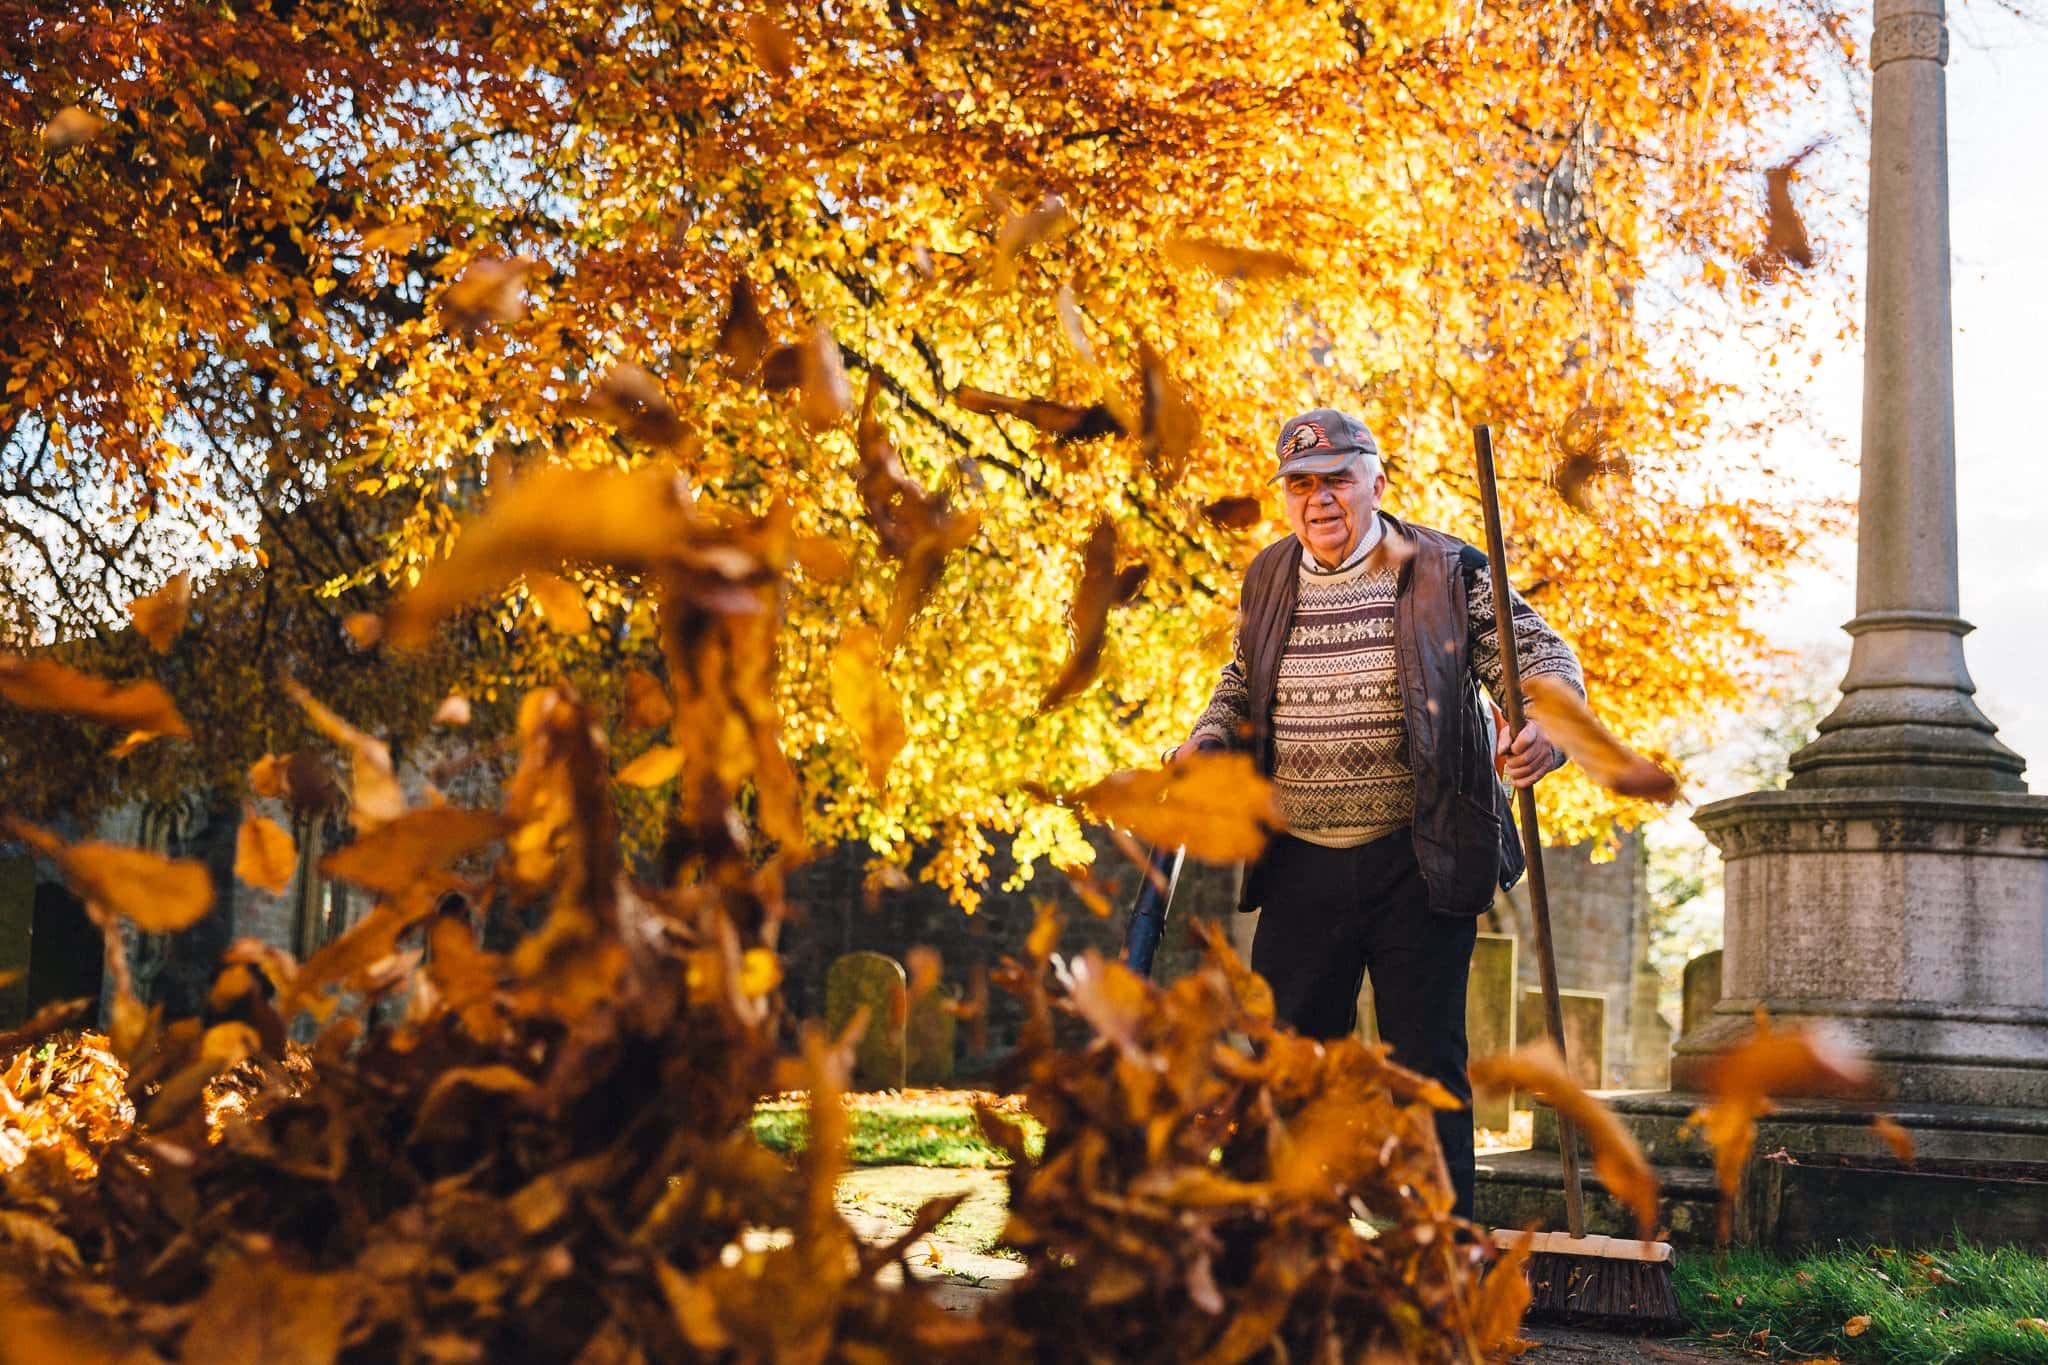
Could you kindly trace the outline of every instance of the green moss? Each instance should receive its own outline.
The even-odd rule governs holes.
[[[1745,1250],[1680,1256],[1674,1273],[1681,1306],[1696,1335],[1777,1358],[1837,1357],[1846,1361],[2048,1365],[2048,1326],[2021,1325],[2025,1319],[2048,1320],[2048,1258],[2007,1247],[1991,1248],[1960,1242],[1955,1246],[1923,1252],[1848,1248],[1791,1259]],[[1848,1326],[1861,1317],[1869,1320],[1854,1337]]]

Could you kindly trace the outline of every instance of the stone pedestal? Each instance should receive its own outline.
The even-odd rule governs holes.
[[[1679,1040],[1673,1067],[1674,1088],[1697,1089],[1706,1058],[1750,1031],[1759,1005],[1779,1023],[1825,1022],[1872,1059],[1888,1098],[1917,1103],[2048,1108],[2048,797],[1929,789],[1838,789],[1754,793],[1704,807],[1695,820],[1723,852],[1726,885],[1722,998],[1704,1024]]]

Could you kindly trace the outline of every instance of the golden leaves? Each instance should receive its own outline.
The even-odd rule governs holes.
[[[40,137],[45,149],[53,153],[60,152],[97,140],[112,124],[107,118],[72,104],[62,109],[43,126]]]
[[[1184,847],[1190,856],[1209,862],[1228,863],[1256,858],[1263,849],[1269,833],[1283,827],[1270,784],[1260,776],[1248,754],[1210,752],[1179,757],[1162,769],[1117,772],[1072,797],[1098,818],[1126,828],[1156,847]]]
[[[1164,254],[1169,261],[1180,266],[1205,269],[1222,276],[1256,282],[1289,278],[1306,273],[1305,268],[1285,253],[1267,250],[1229,246],[1209,240],[1177,234],[1168,238],[1164,245]]]
[[[524,255],[509,258],[486,257],[473,260],[456,279],[441,292],[439,303],[441,314],[453,328],[466,332],[475,331],[492,321],[506,326],[524,319],[527,309],[525,296],[528,278],[540,262]]]
[[[191,574],[183,571],[171,578],[155,593],[134,599],[128,605],[134,627],[159,655],[168,653],[176,636],[184,627],[189,611],[191,599]]]
[[[878,638],[873,630],[857,626],[846,629],[833,652],[830,667],[831,693],[835,709],[858,741],[872,786],[879,792],[886,786],[889,769],[907,741],[900,697],[888,679]]]
[[[296,867],[297,851],[291,835],[271,820],[245,810],[237,835],[235,874],[239,880],[281,895],[291,882]]]
[[[147,680],[120,685],[71,669],[50,659],[0,654],[0,698],[28,709],[66,714],[123,728],[176,737],[189,737],[189,731],[168,695],[156,682]]]
[[[1069,657],[1038,706],[1042,714],[1080,694],[1093,680],[1100,666],[1110,608],[1133,602],[1150,572],[1143,564],[1116,569],[1116,536],[1112,523],[1105,517],[1097,522],[1083,550],[1082,576],[1068,612],[1072,639]]]
[[[676,554],[690,535],[690,515],[673,470],[651,465],[625,472],[549,465],[531,473],[493,499],[479,518],[467,524],[446,558],[427,569],[417,585],[399,597],[387,615],[387,637],[394,646],[412,649],[424,644],[437,620],[522,573],[553,571],[566,561],[597,561],[628,568],[641,568]]]
[[[1587,1140],[1596,1174],[1613,1197],[1633,1211],[1642,1234],[1647,1237],[1656,1224],[1659,1185],[1636,1140],[1611,1110],[1583,1090],[1568,1072],[1556,1045],[1547,1039],[1512,1052],[1473,1060],[1468,1069],[1475,1088],[1488,1091],[1519,1089],[1542,1096]]]
[[[1577,690],[1563,680],[1547,674],[1522,679],[1530,716],[1539,722],[1550,741],[1578,764],[1594,782],[1619,794],[1662,802],[1674,801],[1679,791],[1674,777],[1625,745],[1596,720]]]
[[[11,818],[5,823],[15,836],[55,863],[72,889],[84,900],[107,912],[125,917],[143,931],[170,934],[189,927],[213,908],[214,890],[205,864],[193,860],[171,859],[150,851],[96,841],[68,845],[52,834]]]

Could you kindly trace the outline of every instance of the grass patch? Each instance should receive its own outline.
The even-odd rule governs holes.
[[[1776,1358],[1836,1357],[1842,1360],[1924,1365],[1952,1362],[2048,1365],[2048,1258],[2011,1248],[1990,1248],[1963,1242],[1951,1247],[1915,1253],[1877,1248],[1816,1253],[1792,1259],[1745,1249],[1679,1257],[1674,1280],[1682,1309],[1698,1336]]]
[[[891,1105],[870,1102],[848,1108],[849,1127],[846,1160],[854,1166],[896,1165],[983,1168],[1008,1165],[1007,1156],[984,1140],[972,1112],[965,1107],[907,1104]],[[772,1151],[789,1154],[802,1151],[808,1136],[808,1113],[801,1105],[771,1102],[757,1107],[750,1124],[755,1138]],[[1027,1151],[1036,1156],[1042,1150],[1043,1129],[1027,1115],[1011,1115],[1025,1126]]]

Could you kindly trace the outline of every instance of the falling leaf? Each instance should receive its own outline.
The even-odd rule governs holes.
[[[2015,1326],[2024,1330],[2028,1330],[2048,1335],[2048,1318],[2032,1317],[2015,1319]]]
[[[772,343],[772,337],[760,312],[752,282],[743,275],[735,280],[727,313],[721,324],[716,343],[716,352],[731,364],[741,378],[753,378]]]
[[[1015,258],[1072,221],[1058,195],[1048,193],[1030,210],[1020,212],[1006,194],[992,192],[990,198],[1002,216],[996,235],[993,281],[997,289],[1007,291],[1014,287],[1016,281]]]
[[[856,429],[856,448],[862,460],[858,488],[869,520],[886,552],[900,563],[888,620],[882,635],[881,651],[892,653],[938,580],[948,555],[970,542],[980,522],[977,513],[955,511],[944,495],[933,495],[908,476],[873,411],[879,384],[871,370]]]
[[[1088,337],[1080,309],[1070,285],[1062,284],[1056,294],[1056,311],[1071,352],[1080,363],[1101,403],[1120,430],[1125,432],[1137,430],[1139,423],[1119,396],[1104,370]]]
[[[610,369],[585,398],[568,406],[572,414],[591,416],[610,425],[629,438],[659,448],[671,448],[683,442],[687,430],[656,377],[640,365],[624,361]]]
[[[316,754],[307,750],[297,750],[285,757],[282,766],[282,797],[296,815],[310,818],[338,808],[343,798],[340,786],[329,766]]]
[[[1800,163],[1818,148],[1817,144],[1809,147],[1790,160],[1766,170],[1766,240],[1760,251],[1744,261],[1744,270],[1754,280],[1776,279],[1786,266],[1809,270],[1815,263],[1815,256],[1804,223],[1792,194],[1792,183]]]
[[[91,142],[103,134],[112,125],[108,119],[73,104],[61,110],[42,127],[41,139],[46,149],[52,152],[59,152]]]
[[[756,61],[763,70],[778,80],[788,80],[792,73],[796,56],[794,40],[784,27],[767,15],[757,12],[748,17],[746,24],[747,37]]]
[[[643,669],[634,668],[627,671],[623,679],[624,701],[623,725],[630,731],[653,729],[667,723],[673,714],[673,708],[662,682]]]
[[[666,745],[657,745],[644,752],[629,762],[618,772],[616,780],[625,785],[645,788],[658,786],[675,779],[683,767],[684,755],[681,749]]]
[[[908,980],[908,994],[914,1000],[922,997],[937,989],[943,976],[943,960],[938,950],[928,945],[918,944],[909,949],[904,958]]]
[[[799,411],[806,425],[813,431],[823,430],[842,420],[852,408],[851,389],[839,349],[828,328],[822,323],[817,323],[798,351],[799,381],[802,396]]]
[[[384,628],[383,618],[372,612],[356,612],[348,615],[343,622],[343,627],[355,649],[362,651],[370,650],[382,639]]]
[[[1170,487],[1178,482],[1200,433],[1200,421],[1188,388],[1171,375],[1163,359],[1148,341],[1139,347],[1140,373],[1143,397],[1140,422],[1146,457],[1163,487]]]
[[[47,659],[0,654],[0,697],[26,709],[66,714],[127,729],[174,737],[189,737],[189,730],[164,690],[152,680],[119,685],[69,668]]]
[[[783,976],[780,960],[773,951],[763,948],[750,948],[743,954],[738,985],[741,994],[750,997],[765,996],[781,983]]]
[[[108,758],[117,760],[125,757],[151,742],[164,737],[156,732],[145,730],[133,730],[108,751]]]
[[[425,230],[422,225],[416,223],[392,222],[365,232],[359,244],[363,252],[385,251],[395,255],[404,255],[425,238]]]
[[[764,392],[777,393],[796,387],[802,380],[803,374],[802,347],[796,344],[785,343],[772,346],[762,356],[756,380]]]
[[[387,640],[401,649],[425,644],[436,621],[468,602],[528,571],[554,571],[566,561],[602,562],[632,571],[672,557],[691,534],[689,510],[672,469],[649,465],[625,472],[551,465],[530,473],[490,501],[481,516],[464,527],[447,557],[426,570],[417,585],[397,599],[387,616]]]
[[[1042,714],[1080,694],[1093,681],[1099,669],[1106,637],[1108,613],[1114,607],[1130,604],[1150,573],[1147,565],[1134,565],[1116,569],[1116,538],[1113,524],[1105,517],[1098,520],[1084,548],[1081,579],[1069,609],[1069,626],[1073,636],[1069,657],[1037,708]]]
[[[1775,1030],[1765,1012],[1757,1010],[1755,1033],[1712,1059],[1702,1077],[1710,1101],[1690,1115],[1686,1125],[1699,1133],[1712,1149],[1723,1198],[1720,1221],[1720,1239],[1726,1240],[1730,1224],[1730,1205],[1737,1198],[1755,1140],[1757,1118],[1774,1111],[1773,1095],[1854,1094],[1866,1090],[1872,1081],[1868,1063],[1834,1039],[1811,1027]]]
[[[548,629],[558,634],[570,636],[581,635],[591,628],[592,623],[582,591],[573,584],[555,574],[530,571],[526,576],[526,589]]]
[[[251,789],[257,796],[267,799],[281,799],[285,793],[285,763],[274,754],[266,754],[249,768],[248,779]]]
[[[273,821],[245,809],[237,834],[236,877],[246,883],[263,888],[275,894],[282,894],[291,882],[296,869],[297,851],[291,835]]]
[[[174,575],[155,593],[134,599],[128,606],[134,626],[158,654],[168,653],[176,637],[186,624],[191,602],[191,576],[188,572]]]
[[[1563,679],[1548,674],[1522,678],[1530,716],[1538,722],[1549,741],[1578,764],[1591,780],[1618,794],[1663,802],[1675,800],[1679,790],[1675,779],[1656,764],[1626,746],[1597,721],[1576,689]]]
[[[322,858],[320,869],[325,875],[392,896],[400,896],[451,863],[507,835],[512,821],[493,813],[449,807],[438,807],[409,811]]]
[[[528,276],[540,263],[531,257],[521,256],[509,258],[489,257],[474,260],[440,295],[440,312],[453,326],[464,331],[473,331],[492,321],[506,326],[524,319],[527,310],[525,293]]]
[[[1612,1111],[1584,1090],[1568,1073],[1563,1056],[1552,1041],[1546,1039],[1515,1051],[1474,1060],[1467,1069],[1475,1087],[1484,1091],[1521,1090],[1541,1096],[1587,1140],[1595,1172],[1611,1196],[1633,1210],[1643,1237],[1655,1226],[1659,1195],[1658,1181],[1635,1139]]]
[[[1859,1337],[1869,1330],[1872,1320],[1869,1315],[1858,1314],[1847,1319],[1843,1325],[1843,1330],[1845,1335],[1852,1338]]]
[[[1474,1343],[1480,1360],[1495,1360],[1517,1336],[1525,1312],[1532,1298],[1532,1290],[1523,1267],[1529,1258],[1533,1238],[1525,1236],[1514,1242],[1489,1270],[1481,1284],[1472,1312]]]
[[[11,818],[5,824],[20,839],[54,862],[80,898],[109,912],[123,916],[148,933],[171,933],[183,930],[201,918],[213,907],[214,889],[205,864],[194,860],[171,859],[147,850],[94,841],[68,845],[54,835]]]
[[[1037,399],[1019,399],[967,386],[959,386],[952,397],[963,408],[984,415],[1008,415],[1018,417],[1066,443],[1124,434],[1124,428],[1104,404],[1072,405]]]
[[[1877,1115],[1872,1121],[1872,1129],[1886,1144],[1896,1158],[1903,1163],[1911,1165],[1915,1158],[1915,1143],[1909,1132],[1893,1118],[1885,1115]]]
[[[1567,419],[1556,438],[1564,456],[1552,471],[1551,479],[1561,498],[1576,510],[1586,514],[1593,509],[1585,487],[1592,478],[1608,474],[1628,474],[1633,464],[1626,456],[1612,451],[1613,434],[1609,429],[1612,413],[1589,404],[1581,404]]]
[[[353,726],[313,697],[300,683],[286,678],[283,689],[304,710],[319,733],[350,751],[352,758],[353,785],[350,814],[358,831],[366,831],[401,815],[406,805],[395,774],[388,745]]]
[[[911,881],[901,866],[889,862],[875,862],[869,866],[863,878],[862,888],[864,903],[870,911],[877,909],[884,893],[901,893],[911,889]]]
[[[440,701],[431,718],[432,723],[439,726],[466,726],[471,721],[471,704],[467,698],[458,694],[451,694]]]
[[[1263,521],[1264,513],[1260,500],[1254,496],[1239,495],[1220,498],[1205,504],[1201,510],[1203,516],[1213,524],[1228,530],[1248,530]]]
[[[1264,848],[1269,832],[1281,829],[1283,823],[1269,783],[1257,773],[1249,755],[1238,753],[1199,753],[1180,758],[1161,769],[1121,771],[1075,794],[1074,799],[1098,818],[1126,828],[1155,847],[1184,847],[1191,858],[1224,864],[1255,859]]]
[[[872,785],[879,791],[886,786],[888,771],[907,740],[900,699],[883,666],[879,639],[871,629],[855,626],[844,632],[832,655],[830,677],[833,706],[858,740]]]
[[[1167,239],[1164,249],[1167,259],[1177,265],[1203,268],[1220,275],[1254,281],[1281,279],[1306,273],[1304,268],[1290,256],[1276,251],[1233,247],[1194,237],[1175,235]]]

